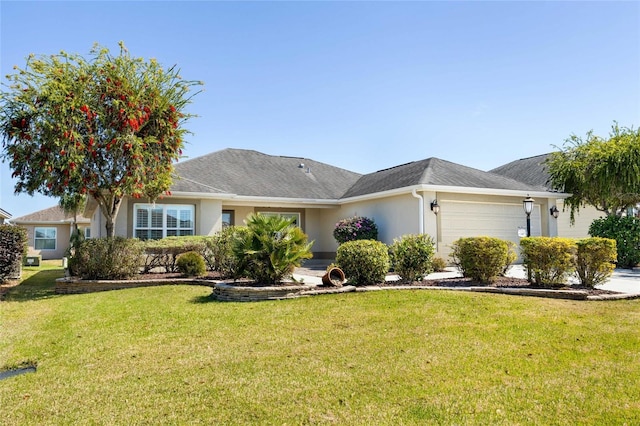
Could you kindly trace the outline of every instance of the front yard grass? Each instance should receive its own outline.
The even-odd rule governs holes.
[[[27,295],[28,286],[15,288],[0,305],[0,369],[36,363],[37,372],[0,380],[0,398],[3,408],[3,424],[396,424],[639,424],[640,418],[640,301],[589,302],[443,291],[384,291],[254,303],[219,303],[210,299],[211,288],[192,286],[169,286],[54,297],[45,283],[32,282],[37,289]]]

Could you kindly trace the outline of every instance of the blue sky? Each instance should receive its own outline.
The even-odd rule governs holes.
[[[0,64],[2,79],[16,65],[24,66],[27,54],[52,54],[62,50],[87,55],[95,41],[117,53],[117,42],[123,40],[132,55],[158,59],[166,68],[177,63],[184,78],[204,81],[204,92],[195,97],[189,111],[199,115],[186,126],[192,131],[183,154],[191,158],[228,147],[258,150],[268,154],[307,157],[364,174],[424,158],[437,157],[486,171],[516,159],[550,152],[572,134],[584,135],[590,129],[606,137],[614,120],[627,127],[640,125],[640,2],[215,2],[207,1],[185,2],[16,2],[0,1]],[[15,196],[8,163],[1,163],[0,207],[16,217],[57,204],[56,198]]]

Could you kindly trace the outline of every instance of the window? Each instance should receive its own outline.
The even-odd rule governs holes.
[[[35,229],[34,248],[37,250],[56,250],[56,243],[57,229],[54,227],[49,228],[41,227],[36,227]]]
[[[195,231],[194,222],[194,205],[184,205],[134,204],[134,236],[143,240],[152,239],[159,239],[171,236],[185,236],[194,235]]]
[[[91,238],[91,228],[87,227],[88,228],[84,228],[84,235],[85,239],[87,239]]]
[[[234,217],[234,211],[232,210],[223,210],[222,213],[222,228],[226,228],[230,226],[233,226],[235,222]]]
[[[288,219],[294,218],[294,220],[293,225],[298,226],[300,226],[300,213],[294,212],[265,212],[261,211],[257,213],[266,216],[277,216],[282,217]]]

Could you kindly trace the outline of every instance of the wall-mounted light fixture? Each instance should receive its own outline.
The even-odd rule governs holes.
[[[435,214],[437,215],[438,214],[440,210],[440,206],[438,205],[437,200],[433,200],[430,205],[431,211]]]
[[[557,219],[559,215],[559,208],[558,210],[557,206],[554,206],[550,208],[550,212],[551,216],[552,216]]]

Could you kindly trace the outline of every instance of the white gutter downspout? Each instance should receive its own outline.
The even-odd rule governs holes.
[[[423,196],[418,194],[416,189],[414,188],[412,191],[412,195],[416,198],[420,200],[419,207],[419,232],[420,234],[424,234],[424,200]]]

